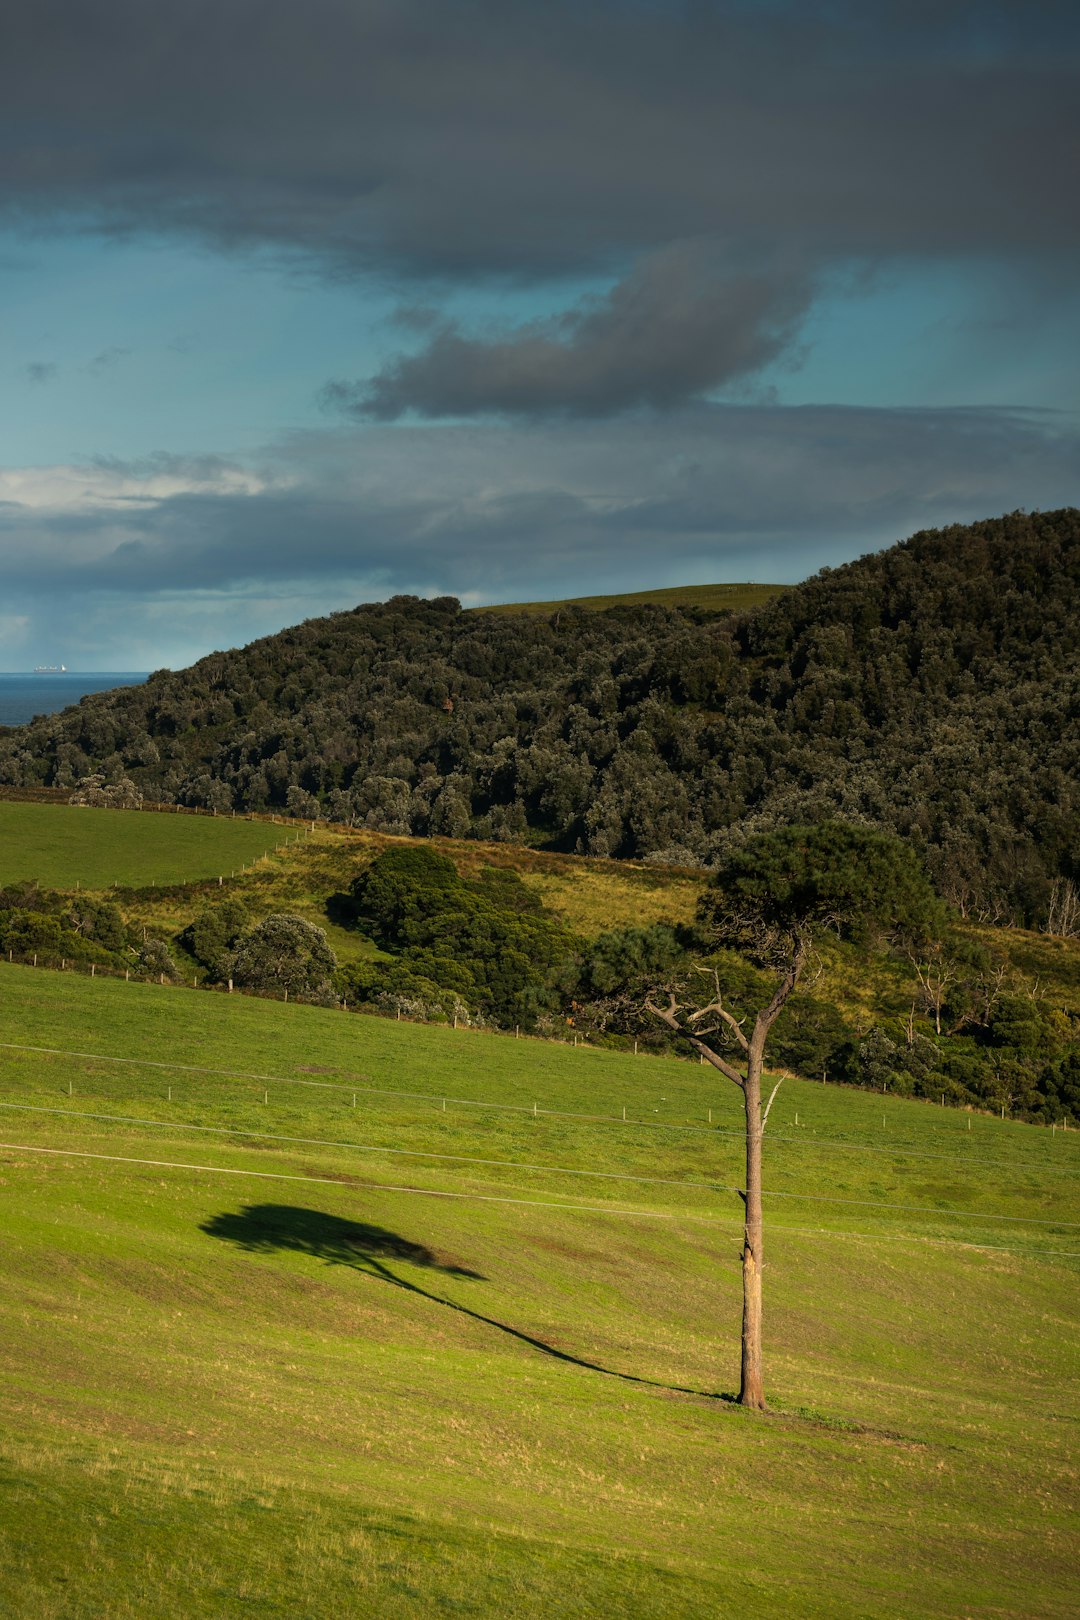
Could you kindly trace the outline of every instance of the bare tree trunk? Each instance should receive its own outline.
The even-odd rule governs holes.
[[[761,1090],[765,1050],[769,1031],[800,978],[809,946],[808,937],[800,935],[768,1006],[757,1014],[752,1034],[748,1037],[741,1023],[723,1004],[718,977],[714,974],[716,993],[714,1001],[687,1014],[681,1011],[674,991],[669,991],[667,1008],[646,997],[645,1008],[688,1042],[698,1054],[728,1078],[743,1093],[745,1124],[744,1238],[742,1256],[743,1300],[739,1404],[754,1410],[766,1411],[763,1374],[762,1295],[763,1252],[762,1145],[768,1117],[782,1080],[778,1078],[763,1109]],[[744,1056],[745,1074],[716,1045],[726,1030]],[[720,1026],[710,1028],[704,1020],[714,1014]]]
[[[763,1257],[761,1073],[761,1054],[750,1052],[744,1091],[746,1168],[744,1241],[742,1259],[743,1305],[739,1404],[758,1410],[765,1410],[762,1353],[762,1279]]]

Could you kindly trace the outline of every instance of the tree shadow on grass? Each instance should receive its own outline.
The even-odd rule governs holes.
[[[495,1329],[556,1360],[627,1382],[712,1400],[731,1401],[733,1397],[620,1372],[564,1351],[551,1343],[446,1298],[391,1271],[388,1260],[440,1271],[443,1275],[484,1282],[482,1274],[455,1264],[426,1246],[383,1228],[311,1209],[275,1204],[256,1204],[213,1217],[200,1227],[208,1235],[228,1241],[254,1254],[286,1250],[307,1254],[326,1263],[345,1265]]]

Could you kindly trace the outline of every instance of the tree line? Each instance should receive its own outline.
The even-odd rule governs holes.
[[[890,933],[886,941],[868,932],[847,948],[874,1005],[869,1014],[828,996],[814,973],[803,973],[770,1025],[770,1062],[806,1076],[1049,1123],[1080,1118],[1080,1025],[994,948],[957,926],[947,907],[929,892],[910,847],[872,829],[831,822],[759,834],[732,852],[704,893],[691,925],[613,928],[590,940],[577,935],[511,870],[488,867],[466,879],[446,855],[424,845],[392,846],[357,870],[347,889],[328,900],[328,916],[357,935],[369,953],[339,963],[323,930],[308,918],[265,911],[235,895],[213,893],[191,922],[174,935],[127,922],[112,900],[56,893],[27,882],[0,889],[0,950],[21,961],[107,967],[151,980],[200,982],[387,1016],[527,1033],[662,1053],[678,1049],[683,1033],[648,1012],[649,999],[700,1000],[708,985],[722,985],[725,1011],[748,1025],[770,998],[773,967],[760,922],[743,937],[732,896],[746,909],[764,884],[780,890],[784,872],[768,851],[794,842],[799,855],[843,873],[844,914],[814,887],[818,944],[840,932],[854,939],[852,917],[889,905]],[[875,983],[872,964],[884,944],[900,988]],[[784,890],[784,903],[809,909],[806,883]],[[841,857],[855,849],[849,871]]]
[[[463,612],[456,600],[402,597],[309,621],[236,651],[215,653],[182,672],[157,671],[144,686],[88,696],[74,709],[0,732],[0,782],[80,791],[83,780],[185,805],[323,816],[389,832],[515,841],[590,854],[716,866],[741,840],[785,825],[836,817],[896,834],[912,844],[940,892],[967,917],[1044,927],[1076,912],[1060,904],[1080,883],[1080,512],[1068,508],[921,533],[899,546],[816,576],[746,615],[634,604],[596,613],[566,607],[545,616]]]

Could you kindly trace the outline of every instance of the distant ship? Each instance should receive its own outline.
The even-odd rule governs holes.
[[[62,664],[58,666],[36,666],[34,672],[36,674],[61,673],[66,673],[66,666]]]

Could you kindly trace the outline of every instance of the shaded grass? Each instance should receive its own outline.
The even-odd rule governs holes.
[[[137,1116],[131,1124],[1,1112],[3,1141],[205,1165],[197,1171],[0,1151],[6,1241],[0,1249],[0,1376],[8,1437],[0,1518],[0,1611],[24,1616],[293,1614],[988,1616],[1073,1612],[1078,1262],[1035,1251],[1080,1248],[1066,1229],[1008,1227],[1006,1213],[1076,1221],[1079,1160],[1072,1137],[902,1102],[797,1081],[782,1091],[767,1152],[768,1186],[961,1208],[964,1219],[830,1205],[770,1206],[767,1342],[774,1417],[760,1422],[730,1406],[738,1335],[737,1199],[701,1188],[575,1183],[550,1171],[401,1159],[391,1147],[718,1181],[737,1171],[737,1141],[716,1131],[655,1128],[703,1121],[708,1101],[726,1129],[738,1102],[691,1065],[361,1018],[329,1011],[0,968],[5,1040],[228,1067],[230,1076],[187,1076],[0,1050],[0,1100]],[[153,1128],[147,1118],[364,1141],[383,1152],[219,1138]],[[454,1107],[463,1098],[613,1114],[625,1107],[636,1127]],[[431,1091],[434,1101],[334,1092],[242,1079],[259,1070],[289,1078]],[[544,1201],[515,1206],[404,1193],[400,1187]],[[331,1179],[290,1183],[214,1173],[228,1169]]]

